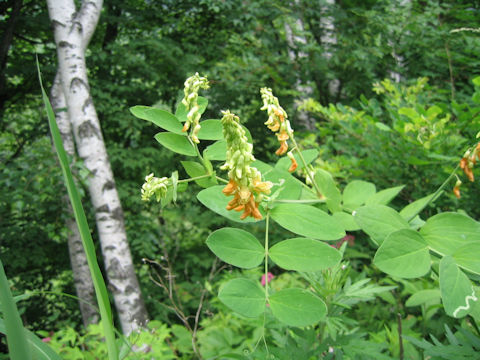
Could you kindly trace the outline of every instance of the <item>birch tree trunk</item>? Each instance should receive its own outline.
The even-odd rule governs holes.
[[[146,322],[147,315],[134,269],[125,230],[123,214],[106,150],[98,118],[89,90],[85,58],[85,50],[97,24],[103,0],[83,0],[78,11],[73,0],[47,0],[48,9],[53,28],[55,41],[57,46],[58,64],[62,87],[68,108],[68,114],[72,127],[78,154],[91,174],[88,187],[92,203],[95,208],[97,227],[107,276],[123,332],[127,334]]]
[[[84,301],[79,301],[79,306],[81,311],[83,323],[85,327],[92,323],[97,323],[99,319],[99,315],[95,308],[87,303],[96,304],[95,293],[90,271],[80,235],[76,222],[74,218],[73,212],[67,193],[61,198],[67,213],[66,227],[69,231],[68,240],[68,246],[70,259],[77,296]],[[65,98],[61,84],[60,74],[57,72],[51,91],[51,103],[56,115],[56,121],[62,138],[63,146],[67,154],[73,158],[75,155],[75,149],[72,131],[70,121],[67,114]]]

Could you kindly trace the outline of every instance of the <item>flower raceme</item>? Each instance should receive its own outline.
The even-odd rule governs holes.
[[[169,180],[167,177],[157,178],[156,176],[155,178],[153,172],[145,177],[145,182],[142,187],[141,192],[142,197],[141,197],[143,201],[149,201],[151,197],[155,196],[157,201],[160,201],[162,197],[166,195],[168,188],[169,184]]]
[[[287,120],[288,115],[285,111],[279,104],[278,98],[274,96],[270,88],[262,88],[260,91],[262,96],[263,104],[261,110],[267,110],[268,119],[265,123],[270,130],[276,133],[277,138],[280,142],[280,146],[275,153],[280,156],[288,152],[288,145],[287,141],[293,133],[289,120]],[[292,163],[292,164],[288,171],[293,172],[297,167],[297,163],[291,152],[287,153]]]
[[[182,130],[185,133],[191,126],[192,130],[191,135],[192,141],[198,144],[200,142],[198,138],[198,133],[201,127],[199,122],[201,116],[199,112],[198,97],[198,92],[200,88],[204,89],[208,89],[209,85],[208,81],[206,77],[200,77],[198,73],[190,77],[185,81],[184,86],[184,93],[185,95],[181,103],[186,107],[187,113],[187,119]]]
[[[222,112],[223,116],[222,120],[223,134],[227,144],[226,162],[222,165],[221,169],[228,170],[229,183],[223,188],[223,193],[227,196],[234,196],[227,206],[227,210],[244,211],[240,218],[243,219],[250,216],[259,220],[263,218],[258,208],[258,206],[263,199],[264,194],[268,195],[272,186],[271,182],[262,182],[261,174],[255,167],[249,166],[255,159],[252,153],[253,146],[249,143],[244,130],[239,123],[239,118],[228,110]]]

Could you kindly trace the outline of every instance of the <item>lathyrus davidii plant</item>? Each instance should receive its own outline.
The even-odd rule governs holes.
[[[441,259],[439,273],[441,293],[446,313],[454,317],[462,317],[480,310],[471,305],[479,299],[471,279],[462,270],[480,274],[479,264],[472,258],[480,253],[480,224],[467,216],[457,213],[442,213],[424,221],[417,215],[439,195],[454,176],[455,170],[436,192],[409,205],[399,212],[386,205],[404,188],[400,186],[378,191],[373,183],[355,180],[346,185],[342,194],[329,173],[321,169],[312,169],[309,164],[319,155],[317,150],[300,150],[287,115],[270,89],[262,88],[263,109],[268,112],[267,127],[276,133],[280,146],[276,153],[280,156],[288,152],[289,159],[282,157],[273,166],[254,158],[251,138],[247,129],[241,125],[239,117],[226,110],[221,120],[201,120],[201,116],[207,105],[207,100],[197,95],[201,86],[197,86],[186,96],[197,99],[198,105],[191,107],[182,100],[174,114],[158,109],[142,106],[132,107],[131,111],[135,116],[152,122],[164,130],[154,138],[167,149],[197,160],[182,161],[182,165],[189,178],[179,179],[177,171],[169,178],[156,179],[150,174],[141,194],[145,200],[153,196],[160,197],[164,205],[176,197],[176,192],[193,180],[203,189],[197,195],[197,199],[207,208],[232,222],[232,226],[213,231],[205,241],[211,251],[224,262],[242,269],[251,269],[263,265],[264,278],[268,278],[272,263],[282,269],[301,273],[322,272],[340,263],[345,245],[340,251],[324,242],[341,240],[348,231],[362,230],[369,236],[372,246],[378,247],[373,263],[381,270],[392,276],[411,278],[425,276],[431,269],[430,252]],[[274,280],[263,285],[244,276],[227,281],[219,290],[219,299],[233,311],[246,317],[256,317],[270,313],[281,322],[289,326],[313,326],[326,320],[328,304],[318,289],[290,288],[277,288]],[[235,223],[253,223],[265,220],[263,243],[248,231],[236,228]],[[273,221],[296,236],[285,240],[270,239],[269,225]],[[295,172],[305,174],[305,182],[293,176]],[[206,78],[195,75],[195,79],[203,79],[203,89],[207,86]],[[453,286],[459,290],[454,292],[447,290]],[[194,126],[194,131],[186,132],[189,126]],[[187,78],[186,85],[196,82]],[[196,119],[187,126],[189,119]],[[203,153],[198,146],[202,142]],[[220,175],[226,170],[226,178]],[[292,144],[290,152],[288,142]]]
[[[232,221],[250,223],[265,221],[265,234],[263,244],[251,233],[231,226],[214,231],[207,239],[207,245],[222,261],[245,270],[263,265],[266,278],[273,261],[277,266],[290,271],[322,271],[339,263],[342,257],[341,252],[324,242],[338,240],[345,236],[345,228],[343,224],[317,205],[325,206],[325,199],[314,179],[314,175],[308,172],[313,187],[307,185],[291,174],[299,167],[303,169],[319,154],[314,150],[300,151],[296,141],[287,115],[270,89],[262,89],[263,107],[268,113],[267,127],[277,132],[280,148],[276,154],[282,155],[288,152],[290,160],[282,157],[274,167],[254,158],[252,140],[249,132],[240,122],[240,118],[228,110],[222,112],[222,120],[200,120],[208,101],[198,95],[198,90],[209,88],[207,79],[196,74],[185,82],[185,96],[174,114],[158,109],[142,106],[133,107],[131,111],[135,116],[152,122],[164,130],[155,136],[156,140],[168,149],[191,158],[197,157],[197,161],[182,161],[183,168],[190,177],[179,180],[177,171],[170,177],[157,178],[150,174],[142,188],[142,199],[147,200],[154,197],[166,204],[184,184],[194,181],[203,188],[197,195],[198,200],[212,211]],[[241,277],[227,282],[219,291],[219,299],[235,312],[247,317],[256,317],[269,312],[280,321],[291,326],[305,326],[314,325],[326,317],[327,306],[321,297],[309,290],[297,288],[280,289],[272,291],[267,282],[263,288],[260,283]],[[271,247],[269,243],[269,225],[272,219],[285,229],[295,233],[297,237],[278,242]],[[287,140],[292,142],[293,147],[289,152]],[[197,100],[194,105],[188,99]],[[200,152],[199,143],[205,149]],[[222,170],[226,172],[225,177],[221,176]]]

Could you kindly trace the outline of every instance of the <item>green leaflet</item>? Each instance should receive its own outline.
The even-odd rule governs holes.
[[[322,169],[318,169],[315,174],[314,180],[319,188],[321,193],[326,199],[326,203],[328,208],[330,212],[335,213],[340,212],[342,209],[341,203],[342,199],[342,196],[333,179],[330,173]]]
[[[376,252],[373,263],[382,271],[392,276],[407,278],[414,278],[424,276],[429,270],[431,261],[428,246],[426,242],[418,232],[410,229],[403,229],[389,234]]]
[[[162,145],[168,149],[172,151],[183,155],[192,156],[196,156],[196,152],[195,149],[186,136],[181,135],[169,132],[162,132],[155,135],[155,139]]]
[[[385,238],[392,232],[403,229],[408,229],[409,225],[405,219],[392,208],[382,205],[373,205],[371,206],[364,206],[357,209],[354,213],[354,218],[363,231],[366,232],[377,245],[381,245]]]
[[[451,256],[444,256],[440,262],[439,279],[443,305],[447,314],[456,318],[460,318],[465,316],[472,310],[474,303],[479,301],[472,284],[468,278],[458,267],[454,260]]]
[[[294,238],[279,242],[269,249],[269,256],[277,265],[287,270],[304,271],[320,271],[337,265],[340,261],[342,256],[338,250],[323,242],[316,240],[305,238]]]
[[[355,210],[360,206],[364,204],[371,197],[375,194],[376,188],[374,184],[365,181],[359,180],[355,180],[349,183],[348,183],[343,192],[343,207],[351,211]]]
[[[253,235],[246,231],[234,228],[222,228],[211,233],[206,241],[207,245],[212,252],[223,261],[227,263],[238,267],[247,269],[259,266],[263,261],[265,254],[265,250],[258,240]]]
[[[446,212],[434,216],[428,219],[425,224],[420,230],[420,234],[424,237],[431,249],[442,255],[452,255],[461,248],[467,244],[474,242],[480,242],[480,223],[469,217],[460,213]]]
[[[223,187],[225,186],[220,185],[216,186],[212,186],[199,192],[197,195],[197,199],[205,206],[214,212],[236,222],[246,223],[260,221],[250,217],[248,217],[243,220],[239,220],[242,212],[238,212],[233,210],[227,210],[226,207],[228,203],[233,197],[231,196],[225,196],[222,192]],[[259,210],[262,212],[262,209]]]
[[[218,294],[220,300],[232,310],[246,317],[256,317],[262,314],[265,310],[265,293],[258,283],[256,283],[251,280],[243,278],[237,278],[230,281],[223,285]]]
[[[162,129],[184,136],[188,134],[182,131],[183,126],[177,118],[172,114],[164,110],[152,107],[138,105],[130,108],[131,113],[138,118],[149,121],[153,123]]]
[[[290,326],[296,326],[300,327],[313,325],[324,318],[327,313],[327,309],[326,305],[322,299],[310,292],[306,290],[295,288],[288,288],[276,292],[269,297],[269,302],[273,315],[282,322]]]
[[[322,240],[337,240],[345,236],[345,232],[343,226],[332,217],[323,211],[312,206],[301,204],[277,204],[271,211],[271,217],[280,225],[286,229],[303,236],[310,238]]]

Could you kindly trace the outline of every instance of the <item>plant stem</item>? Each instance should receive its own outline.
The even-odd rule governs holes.
[[[216,176],[216,179],[222,182],[226,183],[230,182],[229,181],[218,176]]]
[[[277,200],[273,200],[274,203],[302,203],[306,204],[313,203],[324,203],[327,201],[324,199],[305,199],[301,200],[285,199],[281,199]]]
[[[268,301],[268,295],[269,297],[268,290],[268,285],[269,281],[268,274],[268,258],[269,240],[268,236],[269,228],[269,213],[267,210],[266,219],[265,240],[265,266],[264,270],[265,282],[265,294],[266,304]]]
[[[207,178],[212,176],[210,174],[206,174],[204,175],[203,175],[191,178],[179,180],[176,182],[181,183],[186,183],[197,180]]]
[[[437,198],[440,193],[448,183],[455,174],[459,167],[459,163],[445,181],[440,186],[435,192],[432,196],[427,203],[426,203],[413,215],[408,219],[407,218],[407,222],[409,222],[414,218],[433,201]]]
[[[301,152],[292,132],[289,131],[289,134],[288,134],[291,139],[294,146],[294,148],[297,152],[300,158],[308,178],[309,178],[313,185],[316,191],[317,195],[317,196],[321,197],[322,196],[321,192],[312,175],[308,170],[307,168],[307,164]]]

